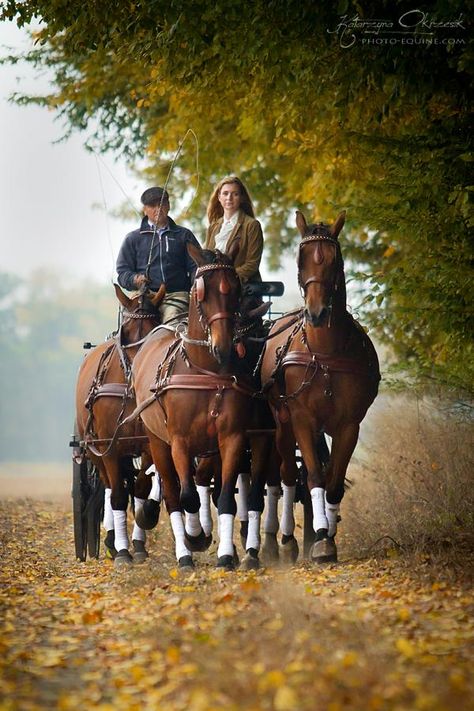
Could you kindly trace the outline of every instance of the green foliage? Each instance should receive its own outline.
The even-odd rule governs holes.
[[[192,208],[198,231],[212,184],[224,174],[237,172],[248,184],[266,225],[266,248],[273,266],[298,236],[287,220],[294,208],[304,209],[317,219],[332,220],[340,209],[347,208],[349,221],[343,250],[369,277],[373,288],[364,308],[379,338],[390,345],[398,361],[410,372],[439,379],[451,386],[472,390],[472,296],[468,287],[473,255],[467,232],[472,228],[472,134],[469,123],[469,91],[474,60],[467,30],[468,4],[463,0],[444,0],[416,5],[427,22],[460,22],[465,28],[434,30],[438,45],[364,45],[359,41],[349,48],[341,47],[341,16],[392,20],[396,25],[402,13],[414,10],[411,3],[343,1],[336,6],[298,0],[262,0],[216,4],[210,0],[103,3],[87,0],[79,6],[55,0],[6,0],[3,16],[24,25],[35,16],[46,24],[35,36],[37,47],[27,57],[36,67],[47,66],[56,74],[56,89],[50,96],[27,98],[57,109],[71,129],[87,129],[93,117],[100,125],[88,138],[90,145],[124,154],[131,162],[145,157],[147,180],[164,181],[175,149],[190,126],[200,138],[201,191]],[[196,183],[194,145],[186,143],[170,186],[174,194],[187,193]],[[458,43],[441,43],[448,36]]]
[[[74,384],[83,353],[82,346],[84,339],[99,343],[115,327],[117,307],[114,291],[110,288],[83,286],[66,289],[59,284],[57,275],[38,271],[29,280],[21,282],[12,275],[1,274],[0,311],[0,345],[2,356],[2,368],[0,372],[0,389],[2,393],[2,404],[0,410],[0,460],[5,461],[65,460],[69,457],[68,442],[73,429],[74,411]]]

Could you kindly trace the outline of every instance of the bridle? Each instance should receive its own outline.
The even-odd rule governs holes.
[[[338,267],[339,243],[337,239],[333,238],[328,228],[324,224],[320,223],[315,225],[312,232],[301,240],[299,247],[297,263],[298,265],[298,285],[305,295],[308,285],[312,283],[319,283],[328,286],[332,297],[333,292],[337,291],[338,285],[338,280],[339,272]],[[328,280],[320,279],[316,276],[312,276],[303,282],[301,275],[301,256],[302,248],[309,243],[318,243],[315,253],[313,257],[316,264],[320,264],[325,260],[319,245],[322,243],[329,243],[335,246],[335,252],[336,256],[335,265],[335,276],[332,281]]]
[[[219,292],[223,294],[229,294],[231,287],[225,275],[225,271],[231,271],[235,276],[236,274],[234,266],[229,264],[213,263],[215,264],[203,265],[196,270],[195,281],[192,288],[192,293],[199,316],[199,320],[203,329],[208,337],[210,325],[217,320],[228,320],[234,322],[235,318],[237,314],[227,311],[220,311],[207,318],[202,307],[202,302],[206,300],[204,274],[215,271],[220,270],[224,272],[219,283]]]
[[[145,308],[145,294],[140,294],[138,310],[134,311],[130,311],[124,307],[122,309],[122,321],[119,329],[118,338],[120,343],[121,339],[123,326],[130,320],[138,320],[142,321],[147,320],[152,320],[159,321],[160,317],[159,313],[156,311],[150,311]],[[141,345],[147,337],[145,336],[134,342],[127,344],[120,344],[123,349],[132,348]],[[141,329],[139,333],[141,336]]]

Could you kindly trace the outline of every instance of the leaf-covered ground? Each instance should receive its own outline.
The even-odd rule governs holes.
[[[302,561],[290,569],[268,568],[256,573],[220,573],[213,568],[214,552],[197,555],[197,571],[184,577],[176,571],[166,513],[149,539],[150,559],[142,565],[118,570],[107,560],[76,562],[73,553],[72,517],[65,503],[1,501],[1,565],[0,710],[5,711],[95,709],[99,711],[216,710],[336,711],[393,709],[429,711],[470,709],[474,695],[472,670],[474,625],[472,589],[461,578],[431,577],[395,558],[361,561],[348,559],[336,565],[316,568]]]

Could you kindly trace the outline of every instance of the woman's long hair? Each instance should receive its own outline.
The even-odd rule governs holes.
[[[239,186],[241,197],[241,201],[239,209],[241,210],[251,217],[255,217],[252,201],[246,187],[238,177],[234,176],[227,176],[219,181],[211,196],[208,204],[207,213],[209,224],[216,222],[219,218],[223,216],[223,208],[219,201],[219,195],[222,188],[225,184],[235,184]]]

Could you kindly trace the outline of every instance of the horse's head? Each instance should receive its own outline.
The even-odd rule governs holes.
[[[161,285],[160,289],[156,293],[143,287],[137,295],[131,298],[127,297],[118,285],[114,284],[115,291],[118,299],[122,306],[122,313],[121,340],[123,344],[131,344],[140,340],[146,336],[152,329],[159,325],[161,321],[158,309],[165,295],[165,286]]]
[[[305,303],[304,314],[306,320],[314,327],[320,327],[328,321],[337,291],[343,288],[343,265],[338,238],[345,221],[345,211],[340,213],[332,227],[321,223],[307,225],[304,215],[298,210],[296,216],[296,223],[302,237],[298,252],[298,278],[299,284],[304,294]]]
[[[241,285],[233,264],[236,253],[227,255],[217,251],[204,250],[191,243],[187,243],[188,252],[198,266],[191,292],[189,319],[190,327],[196,316],[208,340],[210,352],[220,365],[226,365],[229,361],[233,349],[234,329],[234,322],[240,307]]]

